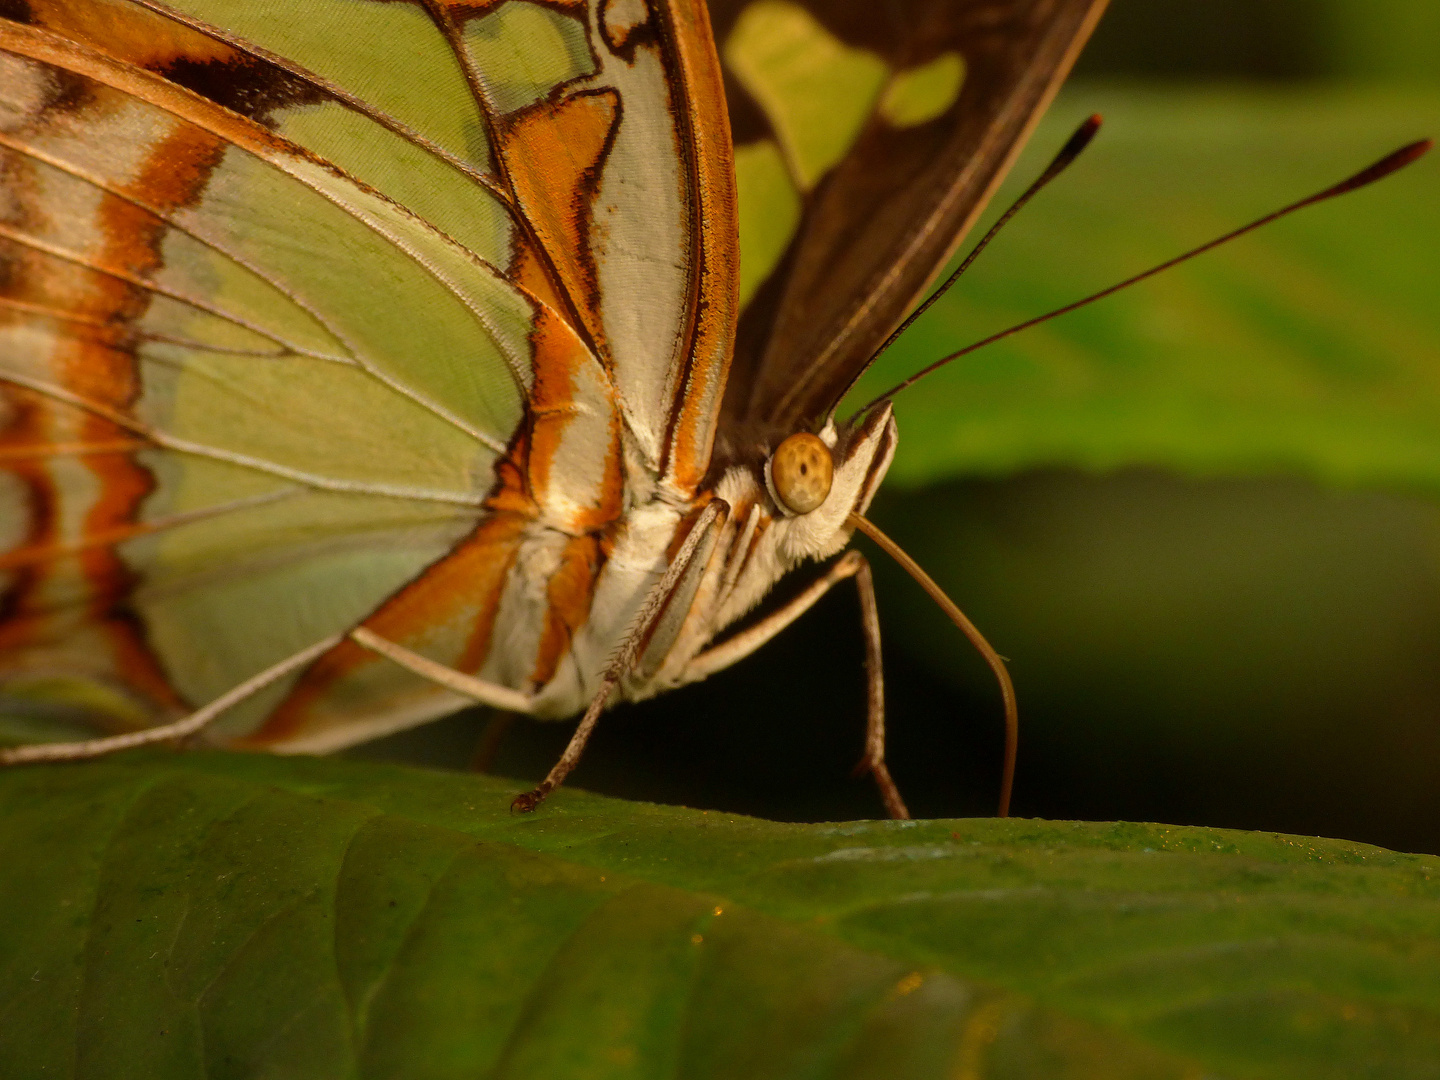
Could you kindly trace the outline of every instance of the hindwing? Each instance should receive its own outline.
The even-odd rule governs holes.
[[[499,598],[528,528],[575,536],[553,573],[569,584],[593,568],[630,485],[691,496],[705,468],[734,327],[734,196],[722,92],[703,10],[694,0],[434,2],[195,0],[15,0],[0,21],[0,583],[0,679],[35,714],[139,727],[207,700],[307,644],[376,616],[395,639],[472,672],[483,658]],[[231,732],[284,713],[284,731],[346,741],[443,711],[455,701],[389,665],[367,665],[342,650],[238,713]],[[553,654],[587,611],[588,591],[566,586],[565,619],[544,648]]]

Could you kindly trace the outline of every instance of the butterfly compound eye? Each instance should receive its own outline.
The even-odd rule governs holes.
[[[771,479],[775,493],[786,508],[797,514],[805,514],[819,507],[825,500],[831,488],[834,468],[830,450],[821,439],[811,433],[797,433],[786,438],[774,452],[770,464]]]

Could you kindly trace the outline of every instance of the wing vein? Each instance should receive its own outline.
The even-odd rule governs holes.
[[[272,341],[288,353],[357,367],[355,359],[334,356],[313,351],[290,343],[241,317],[229,313],[203,300],[118,268],[106,266],[89,257],[31,235],[4,222],[0,222],[0,239],[5,239],[17,244],[164,297],[225,321]],[[82,318],[74,321],[89,321]]]
[[[152,0],[126,0],[131,4],[148,10],[160,17],[176,23],[280,69],[289,75],[317,89],[463,174],[499,201],[507,214],[518,222],[524,217],[506,187],[471,164],[396,118],[321,76],[261,46]]]
[[[599,351],[579,313],[577,301],[559,271],[548,248],[542,243],[533,223],[520,206],[500,143],[498,110],[487,94],[470,55],[452,18],[442,5],[433,0],[422,0],[424,8],[446,39],[459,66],[483,122],[492,157],[501,183],[507,192],[510,204],[515,207],[515,222],[524,233],[552,288],[565,305],[566,312],[556,314],[585,345],[592,354],[598,357]]]
[[[126,331],[139,340],[171,344],[198,352],[211,352],[225,355],[248,356],[260,359],[282,359],[293,354],[282,345],[272,352],[213,344],[164,333],[127,327]],[[101,331],[114,331],[119,324],[102,319],[83,315],[73,311],[25,301],[10,297],[0,296],[0,307],[26,314],[91,328]],[[315,355],[315,359],[330,360],[348,366],[355,366],[350,360]]]
[[[238,511],[281,501],[306,492],[302,486],[293,486],[190,511],[173,514],[147,521],[134,522],[89,534],[78,540],[66,543],[35,545],[14,549],[0,556],[0,570],[8,570],[71,556],[90,550],[164,532],[184,525]]]
[[[293,481],[318,490],[475,507],[482,506],[484,497],[401,485],[366,483],[312,473],[255,456],[227,450],[167,434],[109,407],[50,383],[0,368],[0,379],[82,409],[146,439],[157,446],[177,452],[221,461]]]
[[[452,412],[380,369],[325,316],[262,270],[223,244],[175,220],[172,216],[63,159],[47,154],[0,132],[0,145],[58,170],[138,209],[228,260],[267,284],[312,318],[350,351],[351,357],[338,357],[297,346],[218,308],[202,307],[199,301],[186,301],[210,313],[269,338],[288,353],[357,367],[396,393],[414,402],[473,439],[498,453],[505,452],[504,442],[468,424]],[[124,280],[179,299],[143,278],[123,276]],[[86,263],[94,271],[118,275],[117,271]]]

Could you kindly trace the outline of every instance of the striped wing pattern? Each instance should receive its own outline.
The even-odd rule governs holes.
[[[532,634],[508,649],[511,684],[545,686],[589,615],[599,568],[610,558],[627,499],[692,500],[705,471],[733,340],[736,265],[733,178],[719,70],[699,0],[414,0],[276,0],[29,0],[0,7],[0,676],[10,711],[126,729],[188,710],[295,651],[358,623],[464,672],[483,670],[497,622]],[[233,713],[223,732],[268,745],[334,746],[429,717],[459,702],[400,669],[344,645]]]

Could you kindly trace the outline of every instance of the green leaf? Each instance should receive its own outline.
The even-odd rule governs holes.
[[[998,475],[1051,464],[1103,469],[1148,464],[1197,475],[1296,474],[1334,483],[1440,492],[1440,198],[1440,155],[1432,155],[1398,176],[1295,216],[1115,297],[974,354],[896,399],[901,439],[890,482],[911,487],[964,474]],[[1073,85],[1043,123],[996,206],[1034,177],[1083,116],[1100,110],[1107,124],[1091,149],[1007,229],[961,284],[865,377],[852,398],[857,406],[934,360],[987,334],[1073,301],[1353,173],[1404,143],[1440,131],[1440,94],[1430,91],[1347,91],[1324,89],[1109,89]]]
[[[150,753],[79,765],[0,772],[0,1077],[190,1077],[808,1077],[1435,1077],[1440,1047],[1440,860],[1334,841],[1167,826],[978,820],[800,826],[612,800],[565,789],[531,817],[508,813],[514,782],[331,760]]]

